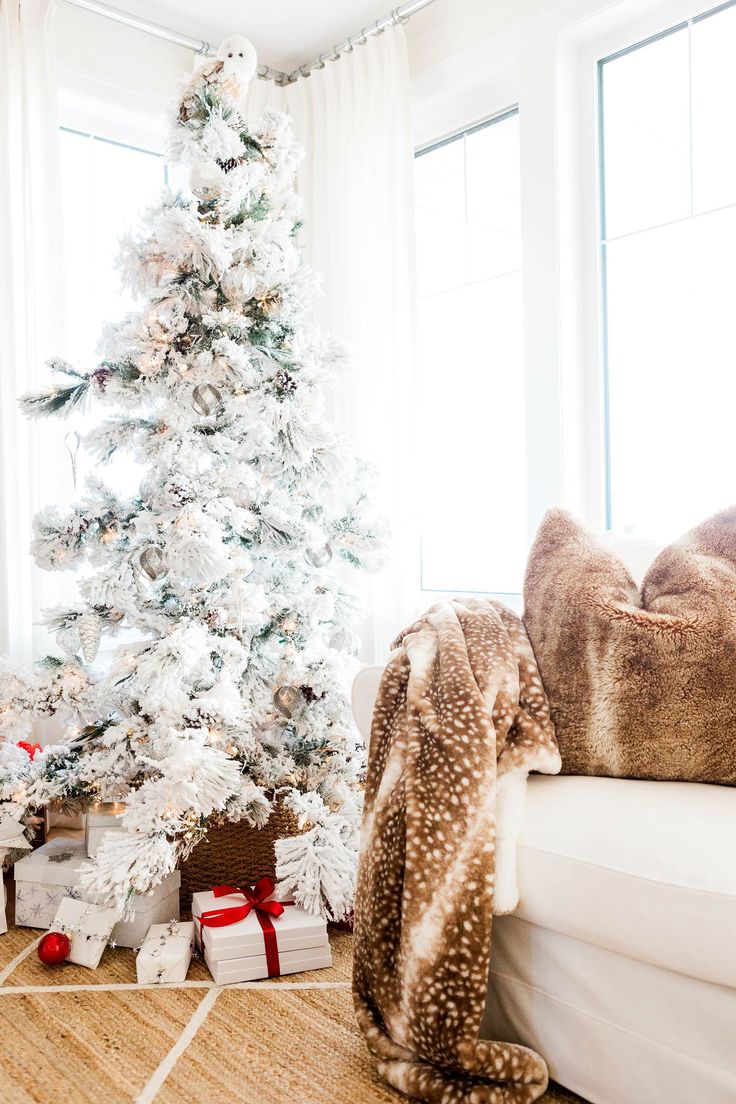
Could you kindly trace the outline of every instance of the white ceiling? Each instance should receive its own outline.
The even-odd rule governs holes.
[[[260,62],[282,70],[289,70],[316,56],[390,12],[401,0],[205,0],[113,0],[110,5],[184,34],[206,40],[215,46],[230,34],[241,33],[249,37],[258,50]]]

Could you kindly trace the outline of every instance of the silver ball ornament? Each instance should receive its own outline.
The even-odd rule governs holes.
[[[137,566],[139,571],[144,577],[150,581],[156,581],[166,575],[168,570],[165,564],[163,554],[160,548],[154,545],[149,545],[144,548],[140,554],[137,561]]]
[[[326,566],[332,558],[333,554],[331,546],[327,541],[323,547],[319,548],[307,548],[305,552],[305,558],[310,565],[316,568],[320,568]]]
[[[191,402],[194,409],[200,416],[208,417],[218,413],[222,407],[222,397],[219,391],[212,384],[202,384],[196,386],[192,392]]]
[[[348,630],[342,629],[335,632],[330,638],[330,646],[336,650],[356,657],[360,651],[358,638]]]
[[[300,714],[303,710],[306,704],[306,700],[301,690],[297,687],[286,685],[278,688],[275,693],[273,700],[276,707],[284,716],[290,719]]]
[[[222,172],[215,162],[200,162],[194,164],[190,171],[190,186],[194,194],[204,201],[216,198],[222,190],[223,178]]]

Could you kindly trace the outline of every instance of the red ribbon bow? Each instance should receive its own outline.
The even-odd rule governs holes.
[[[204,927],[219,927],[228,926],[246,918],[253,910],[263,931],[268,977],[281,976],[276,932],[271,917],[278,918],[283,913],[285,905],[293,902],[281,902],[270,899],[275,890],[274,879],[265,875],[251,887],[244,888],[225,885],[213,886],[212,893],[216,897],[238,894],[243,894],[244,901],[242,905],[232,905],[204,912],[199,916],[200,930]]]
[[[35,757],[36,752],[41,751],[42,747],[39,742],[31,744],[30,742],[21,740],[17,742],[17,746],[25,751],[29,756],[32,761]]]

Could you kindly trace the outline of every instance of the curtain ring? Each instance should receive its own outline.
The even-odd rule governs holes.
[[[359,45],[365,45],[368,39],[367,36],[367,29],[362,29],[359,36],[356,36]]]
[[[342,55],[340,51],[337,46],[333,48],[332,54],[330,60],[334,61],[338,61]]]
[[[354,48],[354,44],[352,38],[353,37],[348,37],[344,46],[344,52],[348,53],[352,52]]]
[[[299,66],[299,72],[301,76],[305,78],[310,76],[311,70],[310,66],[306,63]]]
[[[385,27],[381,25],[381,21],[379,18],[375,23],[373,29],[373,34],[379,34],[384,33]]]
[[[325,62],[324,57],[321,53],[317,59],[316,63],[313,66],[313,68],[320,69],[325,69]]]
[[[409,21],[409,15],[401,15],[401,8],[395,8],[391,13],[391,19],[394,24],[406,25]]]

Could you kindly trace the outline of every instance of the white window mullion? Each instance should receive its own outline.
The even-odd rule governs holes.
[[[520,123],[521,198],[524,287],[524,338],[527,459],[527,541],[531,538],[546,508],[563,500],[563,447],[562,443],[560,271],[559,258],[557,151],[555,88],[555,59],[553,45],[546,35],[529,35],[520,59]]]

